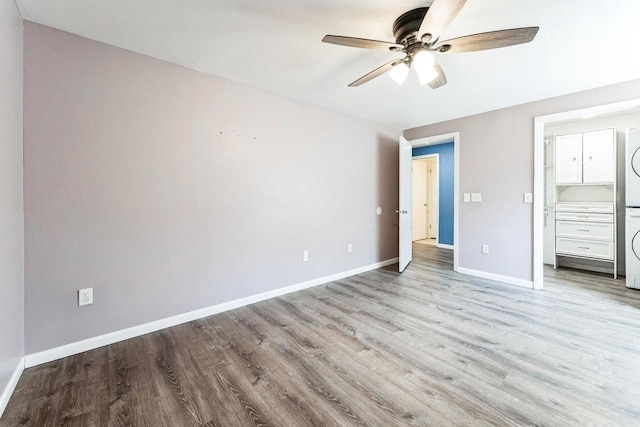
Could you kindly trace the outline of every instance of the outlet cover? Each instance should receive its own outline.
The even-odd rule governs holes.
[[[78,305],[81,306],[93,304],[93,289],[91,288],[88,288],[84,289],[80,289],[78,292]]]
[[[487,245],[482,245],[482,253],[484,254],[488,254],[489,252],[489,246]]]
[[[347,251],[348,253],[352,253],[353,251],[353,247],[351,243],[350,242],[347,246]]]
[[[308,262],[309,260],[309,251],[305,251],[307,250],[303,251],[302,260],[304,262]]]

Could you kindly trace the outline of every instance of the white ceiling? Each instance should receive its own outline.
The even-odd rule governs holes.
[[[391,52],[357,49],[321,43],[325,33],[393,41],[392,24],[396,17],[408,10],[430,4],[430,0],[119,0],[17,0],[26,19],[211,74],[258,87],[299,100],[403,129],[605,85],[640,78],[640,52],[636,47],[640,37],[640,0],[470,0],[441,38],[450,38],[473,33],[514,27],[539,26],[540,30],[533,43],[490,51],[437,56],[450,83],[436,90],[420,86],[414,75],[401,87],[384,75],[358,88],[346,88],[351,81],[400,55]]]

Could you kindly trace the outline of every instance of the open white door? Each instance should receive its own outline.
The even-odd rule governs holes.
[[[412,218],[411,214],[412,202],[412,145],[402,136],[400,136],[399,149],[399,209],[396,211],[399,216],[399,271],[403,272],[412,259]]]

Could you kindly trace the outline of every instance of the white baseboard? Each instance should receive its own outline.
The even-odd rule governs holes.
[[[335,281],[340,279],[387,266],[398,262],[398,257],[358,268],[281,288],[204,308],[139,325],[125,329],[90,338],[28,355],[25,356],[25,364],[27,368],[31,367],[128,339],[216,314],[301,290]]]
[[[460,267],[459,266],[457,272],[464,274],[496,281],[528,288],[533,288],[533,281],[529,281],[522,279],[515,278],[476,270]]]
[[[448,249],[453,250],[455,246],[448,244],[437,243],[436,246],[439,248]]]
[[[10,379],[8,383],[5,388],[0,395],[0,417],[1,417],[9,401],[12,394],[15,389],[22,374],[25,368],[25,358],[20,358],[19,362]]]

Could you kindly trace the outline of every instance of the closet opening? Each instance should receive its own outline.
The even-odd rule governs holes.
[[[534,288],[542,289],[545,281],[580,276],[582,281],[624,287],[628,255],[628,240],[625,235],[627,206],[625,192],[629,166],[626,152],[629,130],[637,127],[640,146],[640,100],[556,114],[535,118],[534,241]],[[640,259],[638,259],[638,272],[640,277]]]

